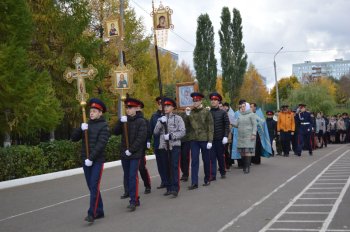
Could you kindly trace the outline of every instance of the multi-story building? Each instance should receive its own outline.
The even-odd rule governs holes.
[[[334,60],[336,61],[321,62],[317,62],[305,61],[304,63],[294,64],[292,69],[293,75],[303,82],[305,82],[305,79],[316,79],[323,76],[331,76],[339,80],[342,76],[350,74],[350,60],[336,59]]]
[[[177,64],[179,60],[179,56],[178,54],[166,49],[159,47],[158,48],[158,52],[164,55],[166,54],[170,54],[170,55],[175,62],[176,60]],[[152,43],[150,46],[150,50],[154,51],[154,46]]]

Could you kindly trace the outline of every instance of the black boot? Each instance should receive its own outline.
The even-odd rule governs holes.
[[[252,157],[248,156],[244,158],[244,165],[245,169],[244,170],[244,174],[248,174],[250,171],[250,166],[251,158]]]
[[[247,168],[246,164],[247,162],[246,161],[246,157],[244,156],[242,156],[241,159],[242,160],[243,172],[246,173]]]

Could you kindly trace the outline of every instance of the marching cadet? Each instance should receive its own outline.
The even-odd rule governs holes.
[[[217,163],[218,161],[220,174],[222,179],[226,178],[225,155],[225,145],[228,143],[229,125],[230,124],[227,112],[219,108],[219,104],[222,100],[222,96],[217,93],[211,93],[209,96],[211,103],[211,107],[210,111],[212,115],[213,119],[214,130],[213,137],[213,146],[210,151],[211,175],[211,181],[216,180],[217,168]]]
[[[267,115],[266,121],[268,129],[270,140],[271,147],[272,151],[272,155],[273,157],[275,153],[273,149],[273,141],[276,136],[277,132],[277,122],[273,119],[274,113],[273,111],[266,111],[266,117]]]
[[[193,99],[193,108],[189,116],[189,123],[191,127],[190,131],[191,143],[191,156],[192,160],[191,165],[191,186],[189,186],[189,190],[198,189],[199,157],[200,150],[202,154],[202,158],[204,165],[204,172],[205,174],[203,187],[210,185],[210,154],[209,150],[212,148],[213,134],[214,129],[212,116],[209,110],[203,107],[202,102],[204,95],[198,92],[194,92],[190,95]]]
[[[165,159],[163,165],[166,171],[166,178],[165,185],[167,190],[164,194],[164,196],[172,195],[173,197],[177,197],[180,189],[179,180],[179,169],[181,142],[181,138],[185,136],[186,131],[185,126],[183,119],[179,116],[173,113],[173,111],[176,107],[176,104],[174,100],[170,98],[163,98],[165,115],[160,118],[159,119],[154,130],[154,135],[160,135],[160,140],[159,147],[160,153]]]
[[[159,144],[160,136],[158,135],[154,135],[153,132],[159,118],[162,117],[162,101],[161,97],[157,97],[155,100],[157,104],[158,109],[157,110],[152,116],[150,120],[150,124],[151,136],[153,135],[153,147],[157,165],[158,172],[161,179],[161,184],[156,188],[159,189],[165,188],[165,180],[166,182],[165,175],[165,171],[163,163],[165,162],[163,157],[160,153],[159,148]],[[148,142],[146,146],[150,148],[150,142]]]
[[[144,194],[148,194],[151,193],[151,180],[148,169],[147,170],[146,163],[146,149],[147,149],[151,148],[146,145],[150,143],[151,135],[152,133],[150,128],[149,121],[145,118],[144,117],[142,110],[144,107],[143,103],[141,106],[137,107],[137,111],[136,114],[141,117],[146,121],[147,127],[147,142],[144,147],[143,157],[141,158],[140,163],[139,169],[140,175],[144,183],[144,185],[145,189]]]
[[[82,123],[80,129],[75,129],[72,135],[72,141],[78,141],[82,138],[82,152],[81,156],[85,178],[90,192],[90,206],[88,210],[88,214],[85,218],[86,222],[93,223],[95,219],[103,218],[104,214],[103,203],[100,191],[100,183],[102,175],[105,159],[104,151],[109,138],[109,132],[108,125],[102,114],[106,111],[106,106],[101,100],[94,98],[89,101],[90,111],[90,115],[88,123]],[[88,138],[88,152],[89,156],[87,158],[85,139],[83,139],[85,130],[87,130]]]
[[[307,146],[306,147],[309,151],[309,155],[312,155],[312,148],[310,142],[312,130],[312,119],[310,113],[306,111],[306,105],[304,104],[299,104],[299,107],[296,113],[295,118],[295,119],[299,126],[298,137],[298,143],[297,156],[301,156],[302,151],[305,144]]]
[[[140,161],[144,154],[144,147],[146,143],[147,139],[147,124],[145,120],[141,116],[137,114],[137,109],[143,105],[143,104],[140,100],[132,98],[127,98],[124,102],[126,108],[126,112],[127,116],[122,116],[118,121],[114,130],[115,135],[122,135],[121,148],[120,156],[124,173],[124,185],[125,191],[130,197],[130,203],[127,208],[131,211],[135,211],[136,207],[140,205],[138,193],[138,172]],[[127,123],[125,128],[123,123]]]
[[[282,111],[278,114],[277,131],[277,132],[280,137],[280,138],[282,145],[282,149],[285,157],[289,156],[290,147],[292,135],[294,134],[295,129],[295,125],[294,114],[288,110],[288,105],[282,105]]]

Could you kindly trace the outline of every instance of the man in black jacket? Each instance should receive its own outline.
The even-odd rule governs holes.
[[[226,178],[225,157],[224,150],[225,146],[228,142],[229,126],[229,121],[228,114],[223,110],[219,109],[219,104],[222,100],[221,94],[215,93],[211,93],[209,96],[211,103],[211,109],[210,111],[212,115],[214,124],[213,146],[210,151],[211,175],[211,180],[214,181],[216,180],[217,166],[217,162],[218,160],[220,174],[222,179]]]
[[[86,123],[82,123],[80,129],[75,129],[72,135],[72,141],[78,141],[82,138],[82,154],[81,154],[84,172],[87,184],[90,191],[90,206],[88,210],[88,214],[85,220],[92,224],[95,219],[103,218],[104,216],[103,204],[100,189],[100,185],[105,159],[104,151],[109,138],[109,131],[107,122],[102,115],[107,110],[105,105],[100,99],[91,99],[89,103],[90,107],[90,120]],[[86,152],[85,138],[84,131],[87,130],[88,138],[88,152]]]
[[[266,114],[267,116],[266,121],[269,134],[271,147],[272,151],[272,155],[273,157],[275,153],[273,149],[273,141],[277,134],[277,122],[273,119],[274,113],[273,111],[267,111]]]
[[[137,108],[142,106],[144,104],[140,101],[132,98],[127,98],[124,102],[126,108],[126,112],[127,116],[122,116],[118,121],[114,130],[115,135],[122,135],[121,144],[121,151],[120,153],[122,165],[124,173],[124,187],[126,192],[129,193],[130,199],[130,203],[128,207],[127,207],[130,211],[134,211],[140,204],[138,193],[138,171],[140,163],[140,160],[143,156],[144,151],[144,147],[146,143],[147,137],[147,124],[145,120],[141,116],[136,114]],[[126,123],[127,130],[124,129],[124,123]]]
[[[158,110],[154,113],[153,114],[150,120],[150,124],[151,138],[149,138],[150,141],[153,135],[153,148],[156,159],[157,167],[158,172],[161,180],[161,184],[156,188],[159,189],[165,188],[166,174],[166,172],[163,164],[165,161],[164,157],[161,154],[159,149],[160,137],[159,135],[154,135],[153,132],[159,118],[163,116],[162,112],[162,108],[161,97],[157,97],[155,100],[157,104]],[[150,148],[150,142],[148,142],[146,147]]]

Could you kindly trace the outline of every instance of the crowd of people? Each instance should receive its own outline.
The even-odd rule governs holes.
[[[219,177],[224,180],[228,171],[236,164],[238,168],[242,168],[244,174],[250,173],[251,163],[259,165],[262,157],[268,157],[279,155],[288,156],[292,150],[296,156],[301,156],[303,150],[307,150],[311,156],[314,149],[323,147],[330,143],[344,143],[350,140],[350,124],[348,114],[327,117],[320,113],[314,114],[308,111],[306,104],[300,104],[295,111],[291,111],[287,105],[283,105],[279,112],[267,111],[265,115],[256,103],[249,103],[243,99],[238,102],[238,109],[235,113],[228,103],[223,103],[221,95],[215,92],[209,95],[211,107],[204,107],[202,103],[205,96],[195,91],[191,95],[194,105],[183,111],[177,110],[176,100],[165,97],[156,97],[155,102],[157,110],[148,121],[141,112],[144,107],[143,101],[128,97],[124,102],[126,114],[120,118],[112,130],[109,130],[103,114],[106,110],[105,104],[100,99],[91,99],[89,103],[90,109],[90,120],[86,123],[82,123],[80,128],[75,129],[72,135],[72,141],[78,141],[82,139],[82,159],[84,172],[90,193],[90,206],[85,220],[91,223],[96,219],[104,217],[103,204],[99,188],[105,159],[104,152],[110,134],[121,135],[121,146],[120,155],[124,176],[123,180],[124,192],[120,199],[129,199],[128,209],[133,212],[140,204],[138,173],[139,171],[145,187],[144,195],[151,193],[151,179],[146,166],[145,150],[153,148],[161,184],[156,189],[164,189],[164,196],[177,197],[180,191],[180,182],[190,182],[187,189],[194,190],[199,188],[199,179],[200,155],[203,162],[204,176],[202,186],[207,187]]]

